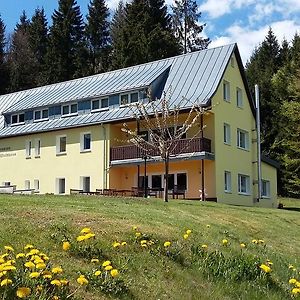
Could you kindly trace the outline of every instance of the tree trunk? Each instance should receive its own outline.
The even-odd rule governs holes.
[[[165,158],[164,162],[165,166],[164,183],[164,201],[167,202],[168,202],[168,183],[169,167],[169,158],[167,158],[169,157]]]

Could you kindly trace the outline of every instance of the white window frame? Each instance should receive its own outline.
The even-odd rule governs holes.
[[[262,180],[262,190],[261,192],[262,198],[265,198],[269,199],[270,197],[270,181],[268,180]],[[266,194],[263,194],[264,190],[264,185],[266,185],[265,192],[266,190]]]
[[[35,139],[35,156],[36,158],[40,157],[41,151],[41,140],[39,139]]]
[[[74,103],[66,104],[62,104],[61,109],[61,116],[63,117],[74,116],[78,115],[78,103],[76,102]],[[71,106],[72,106],[75,105],[77,106],[76,112],[73,112],[72,114],[71,110]],[[68,112],[67,114],[63,114],[63,109],[64,107],[68,107]]]
[[[91,112],[97,112],[107,110],[109,109],[109,97],[103,97],[99,98],[91,100]],[[99,108],[93,109],[93,102],[94,102],[97,101],[99,102]],[[102,104],[103,100],[107,100],[108,101],[108,105],[104,107],[102,107]]]
[[[32,152],[32,141],[30,140],[26,140],[25,143],[25,154],[26,158],[31,158]]]
[[[38,122],[48,120],[49,118],[49,112],[48,108],[44,108],[46,109],[35,110],[33,114],[33,116],[34,122]],[[36,119],[35,115],[38,111],[40,114],[40,118]],[[47,117],[44,118],[43,116],[43,112],[46,111],[47,111]]]
[[[232,188],[231,173],[230,171],[224,171],[224,190],[226,193],[230,193],[232,192]]]
[[[26,190],[30,190],[30,180],[25,180],[24,185],[24,189]]]
[[[230,83],[228,81],[224,80],[223,83],[223,100],[227,102],[230,102]]]
[[[223,133],[224,137],[223,138],[224,144],[231,145],[231,128],[230,124],[226,123],[224,123],[223,126]]]
[[[91,152],[92,146],[92,137],[91,132],[84,132],[80,134],[80,152]],[[88,149],[84,149],[84,139],[85,135],[90,135],[90,148]]]
[[[17,113],[19,114],[15,114],[11,115],[11,124],[12,126],[17,125],[25,124],[25,113]],[[12,120],[14,116],[17,116],[17,122],[15,123],[12,122]],[[20,115],[24,115],[24,121],[20,121]]]
[[[238,194],[245,195],[250,195],[250,176],[248,175],[242,174],[238,174]],[[245,191],[242,189],[242,181],[244,177],[245,181],[245,185],[246,183],[245,188],[246,188]]]
[[[239,149],[248,150],[249,150],[249,132],[245,130],[238,128],[237,131],[237,146]],[[245,142],[245,147],[243,147],[243,146],[240,141],[241,141],[241,134],[244,134],[245,138],[244,144]]]
[[[65,195],[66,193],[66,179],[63,177],[58,177],[60,178],[56,178],[56,194],[61,195]],[[64,180],[64,185],[65,183],[64,187],[64,191],[62,194],[60,191],[60,184],[61,180]]]
[[[242,108],[243,108],[243,92],[241,88],[237,87],[236,90],[236,95],[237,107]]]
[[[119,95],[119,103],[120,107],[122,107],[127,106],[131,104],[138,103],[140,99],[140,95],[139,91],[134,91],[127,93],[123,93]],[[123,96],[126,95],[128,96],[128,103],[122,104],[121,101],[122,96]],[[138,98],[136,102],[132,102],[132,98],[131,100],[132,94],[137,94],[138,96]]]
[[[39,179],[34,179],[34,188],[36,192],[39,192],[40,190],[40,184]]]
[[[56,136],[56,155],[62,155],[66,154],[67,150],[67,136],[65,135],[58,135],[60,136]],[[65,138],[66,140],[66,145],[65,149],[66,147],[65,151],[60,152],[62,151],[60,151],[61,145],[61,138]]]

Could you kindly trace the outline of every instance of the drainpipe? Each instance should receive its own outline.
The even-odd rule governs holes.
[[[103,146],[103,160],[104,158],[103,165],[104,168],[103,173],[103,189],[106,189],[107,187],[107,138],[106,129],[105,125],[102,124],[103,132],[104,145]]]
[[[207,200],[205,198],[205,180],[204,159],[202,159],[201,162],[201,173],[202,189],[202,201],[203,201]],[[203,129],[203,114],[201,114],[200,118],[201,134],[201,139],[202,139],[200,143],[201,143],[202,145],[204,136]]]
[[[259,92],[259,88],[257,84],[255,86],[255,90],[256,110],[256,121],[257,141],[257,154],[258,182],[258,203],[261,198],[262,196],[262,179],[261,160],[261,146],[260,119],[260,111]]]

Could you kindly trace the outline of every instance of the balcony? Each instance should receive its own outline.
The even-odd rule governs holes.
[[[134,145],[123,145],[125,146],[112,147],[110,150],[110,161],[123,160],[134,159],[141,158],[145,156],[145,154],[153,156],[159,156],[159,151],[152,149],[146,144],[145,149],[150,149],[147,151],[143,150]],[[203,151],[211,153],[211,140],[204,138],[195,138],[193,139],[181,139],[171,153],[171,156],[181,154],[188,153],[201,152]]]

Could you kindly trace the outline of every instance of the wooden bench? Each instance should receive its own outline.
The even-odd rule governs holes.
[[[70,195],[79,194],[84,191],[81,189],[70,189]]]

